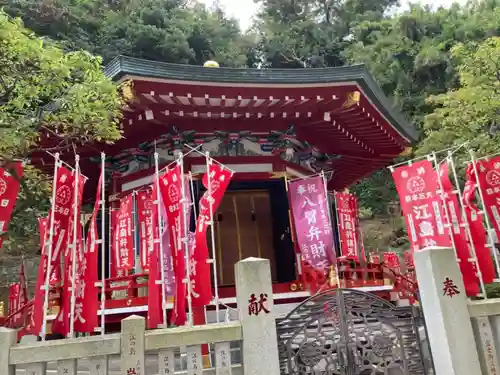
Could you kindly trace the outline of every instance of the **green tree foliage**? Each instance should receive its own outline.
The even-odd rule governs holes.
[[[451,97],[456,96],[454,92],[464,84],[462,74],[465,68],[471,61],[464,63],[462,59],[487,38],[500,35],[500,0],[487,0],[472,3],[467,6],[452,5],[449,9],[442,8],[435,11],[419,6],[413,6],[409,11],[386,20],[372,21],[365,21],[354,27],[352,43],[344,51],[344,55],[350,63],[359,62],[366,64],[388,96],[392,98],[396,107],[404,113],[418,128],[422,129],[422,140],[415,146],[415,154],[420,155],[445,148],[451,145],[466,141],[472,141],[475,146],[490,147],[495,138],[483,123],[494,120],[474,118],[478,108],[472,108],[472,101],[468,102],[468,107],[453,107]],[[362,195],[361,190],[366,187],[375,192],[382,190],[389,196],[385,182],[375,175],[357,186],[355,190]],[[472,116],[467,121],[459,123],[467,118],[456,119],[454,128],[438,124],[448,112],[457,115],[467,113]],[[362,205],[371,207],[381,205],[379,200],[362,200]],[[493,72],[475,71],[484,79],[491,80]],[[394,189],[392,199],[397,199]],[[385,171],[386,178],[390,179],[389,173]]]
[[[234,67],[247,65],[252,57],[252,39],[242,35],[236,21],[226,17],[220,9],[208,10],[202,5],[187,0],[87,0],[83,1],[67,0],[11,0],[7,2],[6,10],[9,14],[22,17],[28,27],[37,33],[64,42],[67,47],[73,50],[83,49],[102,56],[105,62],[119,54],[174,63],[186,63],[200,65],[209,59],[216,59],[221,65]]]
[[[277,68],[283,67],[290,68],[333,66],[340,66],[346,62],[342,52],[350,43],[351,29],[354,25],[363,20],[376,20],[384,17],[384,12],[391,6],[396,4],[397,0],[266,0],[262,2],[263,7],[254,31],[259,35],[258,55],[263,59],[263,66]]]
[[[4,163],[16,159],[25,159],[34,151],[50,150],[55,152],[71,150],[74,145],[95,141],[112,142],[122,137],[119,128],[123,99],[119,89],[110,80],[105,77],[101,69],[101,59],[86,52],[65,52],[55,43],[38,37],[24,27],[20,19],[12,19],[4,13],[0,11],[0,139],[0,160]],[[48,195],[50,183],[44,175],[29,164],[25,169],[25,176],[22,180],[22,189],[4,247],[11,251],[19,250],[35,243],[33,236],[36,232],[36,216],[47,209]]]
[[[437,96],[430,96],[426,102],[435,108],[434,112],[425,117],[425,136],[420,145],[419,153],[427,153],[439,147],[448,147],[461,144],[466,142],[481,155],[497,153],[500,142],[500,37],[492,37],[481,43],[471,42],[455,46],[452,50],[452,58],[456,61],[460,84],[459,88]]]
[[[73,51],[82,49],[103,56],[104,61],[121,54],[175,63],[201,64],[208,59],[214,59],[224,66],[244,66],[282,68],[338,66],[354,63],[364,63],[396,106],[422,131],[422,139],[414,148],[417,155],[468,140],[483,153],[492,152],[498,142],[498,62],[498,37],[500,33],[500,0],[472,0],[466,5],[456,5],[435,10],[417,5],[402,13],[397,11],[398,0],[263,0],[261,11],[253,28],[246,34],[242,34],[237,24],[216,7],[210,10],[191,0],[5,0],[8,14],[22,17],[26,25],[38,34],[61,42],[66,50]],[[365,211],[386,216],[388,202],[398,201],[389,171],[381,170],[353,187]],[[25,150],[36,141],[24,136],[22,128],[14,137]],[[92,72],[98,63],[89,56],[84,61],[92,62]],[[94,129],[88,138],[95,138],[99,129]],[[401,232],[399,224],[394,232]]]

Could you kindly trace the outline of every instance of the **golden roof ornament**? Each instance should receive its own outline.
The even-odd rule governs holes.
[[[218,68],[220,67],[218,63],[216,61],[212,60],[209,60],[205,62],[203,66],[209,68]]]
[[[398,155],[401,156],[409,156],[411,155],[413,150],[412,151],[412,147],[407,147]]]
[[[355,105],[359,104],[360,100],[360,91],[352,91],[354,92],[349,92],[345,101],[343,104],[343,108],[349,108]]]

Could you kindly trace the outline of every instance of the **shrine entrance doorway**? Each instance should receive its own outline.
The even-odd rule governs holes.
[[[294,375],[426,375],[418,326],[419,310],[412,306],[396,307],[372,294],[348,289],[335,289],[316,295],[303,302],[284,318],[277,320],[277,328],[281,374]]]

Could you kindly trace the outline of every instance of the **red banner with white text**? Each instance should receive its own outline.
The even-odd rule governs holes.
[[[9,286],[9,295],[8,299],[9,301],[8,312],[8,316],[12,316],[9,323],[11,327],[18,327],[20,323],[22,323],[24,319],[23,318],[24,316],[19,311],[24,304],[22,297],[22,286],[20,282],[16,282]],[[16,315],[12,314],[16,313]]]
[[[149,256],[148,263],[149,267],[148,290],[148,301],[147,324],[148,329],[156,329],[160,324],[164,324],[163,320],[162,307],[163,294],[161,288],[162,286],[157,282],[162,281],[160,265],[160,261],[159,246],[154,246],[152,251]],[[153,231],[153,238],[159,240],[160,236],[159,229],[157,225],[158,209],[154,204],[151,216]],[[154,201],[159,194],[157,194],[156,184],[154,184],[152,193],[151,194]]]
[[[154,204],[154,199],[152,195],[152,189],[140,191],[137,194],[138,225],[139,229],[140,255],[141,266],[144,272],[149,270],[149,259],[155,245],[154,238],[154,232],[156,229],[153,225],[153,215],[156,207]]]
[[[202,181],[203,185],[207,189],[201,198],[199,204],[199,210],[194,237],[192,241],[189,263],[189,269],[191,285],[191,294],[193,303],[193,307],[201,307],[210,303],[212,298],[212,294],[210,270],[210,264],[207,262],[210,257],[207,241],[207,230],[209,223],[213,220],[212,216],[218,209],[231,180],[233,172],[221,165],[212,161],[209,165],[207,173],[203,176]],[[209,193],[209,185],[210,183],[211,195]]]
[[[114,236],[115,266],[117,271],[120,270],[126,272],[134,268],[135,262],[133,230],[133,198],[131,194],[120,199],[120,206],[119,210],[116,214],[116,223]]]
[[[92,216],[90,221],[87,238],[84,246],[79,247],[81,250],[77,259],[76,286],[77,293],[75,302],[74,323],[74,328],[76,332],[89,333],[94,332],[94,328],[98,326],[98,315],[99,303],[98,299],[99,289],[96,285],[98,281],[98,261],[99,243],[97,223],[97,218],[100,213],[101,192],[102,186],[103,172],[102,169],[98,183],[95,202]]]
[[[20,188],[20,181],[23,175],[23,170],[21,161],[7,165],[0,169],[0,234],[6,232],[7,232],[9,223],[17,198]],[[4,236],[0,237],[0,248],[2,247]]]
[[[457,197],[454,192],[454,188],[449,178],[449,168],[448,163],[440,163],[439,172],[439,176],[443,190],[443,198],[449,221],[449,232],[453,239],[453,243],[455,247],[458,259],[460,260],[459,265],[462,275],[467,296],[476,296],[479,292],[479,281],[476,275],[477,270],[475,264],[470,261],[473,257],[465,228],[465,223]]]
[[[110,214],[108,215],[110,223],[109,236],[111,242],[110,251],[110,277],[113,278],[125,276],[125,272],[122,270],[118,270],[116,266],[116,262],[117,256],[116,256],[118,249],[116,248],[115,237],[116,232],[117,228],[118,218],[119,209],[110,207]]]
[[[336,204],[338,215],[338,223],[341,251],[341,255],[348,258],[357,260],[359,255],[359,244],[358,233],[359,235],[357,205],[356,198],[353,194],[347,193],[340,193],[336,192],[335,195]]]
[[[60,265],[60,257],[62,252],[66,251],[69,238],[72,234],[72,230],[70,226],[70,221],[72,218],[73,213],[71,209],[73,200],[75,177],[74,172],[61,165],[56,169],[56,182],[54,187],[55,191],[55,203],[53,203],[51,208],[54,212],[54,220],[52,232],[52,265]],[[51,214],[49,211],[49,218],[51,218]],[[49,220],[48,226],[50,226],[50,222]]]
[[[83,251],[83,230],[80,221],[81,204],[85,182],[85,178],[81,173],[74,171],[73,176],[71,190],[71,201],[69,205],[70,208],[68,217],[67,236],[67,241],[64,254],[64,279],[61,297],[61,305],[60,310],[56,318],[52,323],[52,332],[67,336],[70,331],[70,314],[72,287],[77,297],[81,292],[78,288],[82,286],[77,284],[77,277],[79,264],[79,260]],[[75,267],[75,279],[73,282],[73,267]],[[77,257],[73,266],[73,256]],[[76,190],[77,196],[73,197]],[[53,266],[58,267],[58,263]],[[75,189],[77,182],[78,186]]]
[[[40,335],[43,321],[43,311],[45,292],[43,288],[45,284],[47,267],[48,263],[47,260],[46,247],[48,218],[38,218],[38,224],[40,236],[41,256],[37,274],[37,280],[33,298],[33,306],[32,310],[26,331],[34,335]]]
[[[473,244],[479,267],[481,271],[481,275],[485,284],[492,283],[495,277],[495,271],[491,252],[488,246],[488,240],[487,231],[484,225],[484,217],[482,212],[474,201],[475,199],[475,194],[477,185],[474,170],[472,165],[468,165],[466,169],[466,181],[463,194],[463,198],[465,214],[470,230],[470,236],[469,243]]]
[[[438,178],[437,174],[431,162],[427,160],[423,160],[412,164],[396,168],[392,173],[401,203],[401,207],[406,221],[409,238],[413,251],[418,251],[424,248],[436,246],[445,247],[451,247],[451,241],[445,226],[444,214],[441,197],[438,193],[439,189]]]
[[[292,211],[297,240],[305,266],[317,271],[322,275],[335,261],[335,255],[332,228],[328,212],[327,198],[323,178],[320,176],[290,182],[289,188]]]
[[[186,275],[185,266],[185,258],[182,240],[184,236],[184,215],[182,201],[182,183],[181,166],[177,163],[174,168],[168,170],[160,177],[160,191],[163,203],[164,203],[167,215],[167,224],[169,233],[170,247],[172,253],[176,283],[176,289],[172,321],[177,325],[180,326],[185,324],[187,318],[186,313],[186,286],[183,281]]]
[[[500,239],[500,156],[490,158],[476,161],[476,167],[478,175],[477,177],[482,194],[485,208],[493,228],[494,228],[497,238]]]

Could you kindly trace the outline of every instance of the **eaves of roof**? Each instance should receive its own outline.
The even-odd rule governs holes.
[[[326,68],[281,69],[229,68],[208,68],[200,66],[173,64],[124,56],[117,56],[104,67],[104,72],[106,76],[114,80],[118,80],[124,76],[129,75],[151,78],[186,81],[244,84],[288,84],[292,85],[351,82],[356,82],[368,97],[368,98],[389,121],[393,127],[403,134],[412,142],[418,140],[419,134],[413,125],[407,121],[399,111],[395,110],[389,100],[382,91],[364,65],[360,64],[340,67]]]

